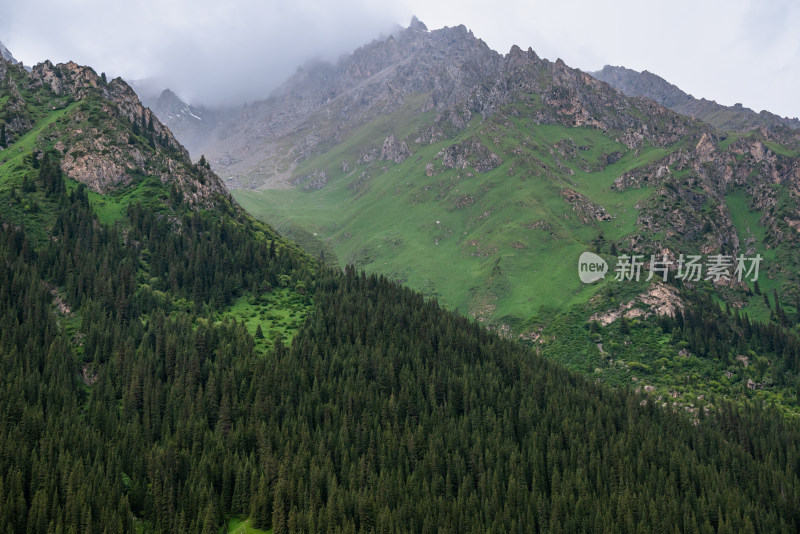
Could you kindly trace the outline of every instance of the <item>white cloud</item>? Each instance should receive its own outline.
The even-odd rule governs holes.
[[[261,98],[289,75],[302,63],[312,58],[334,59],[390,29],[396,20],[396,13],[364,0],[351,0],[333,3],[320,0],[269,1],[237,0],[228,1],[154,0],[132,3],[115,0],[88,0],[67,3],[56,0],[34,0],[11,5],[0,21],[0,38],[21,61],[30,64],[46,59],[59,62],[74,60],[111,75],[135,79],[151,77],[162,79],[187,98],[206,103]]]
[[[82,0],[66,3],[55,0],[29,0],[5,8],[0,24],[0,38],[18,58],[28,64],[46,58],[58,61],[72,59],[108,73],[133,78],[158,77],[166,80],[181,94],[197,102],[260,98],[294,71],[299,64],[315,56],[330,59],[349,51],[387,30],[393,22],[405,25],[414,13],[431,28],[463,24],[502,54],[514,44],[532,48],[541,56],[593,71],[608,63],[656,73],[690,93],[729,105],[739,102],[756,110],[765,109],[784,115],[800,116],[800,105],[795,96],[800,80],[800,7],[794,0],[708,0],[676,0],[667,4],[625,0],[577,0],[558,2],[535,0],[468,0],[375,2],[367,0],[228,1],[152,0],[130,3],[114,0]]]

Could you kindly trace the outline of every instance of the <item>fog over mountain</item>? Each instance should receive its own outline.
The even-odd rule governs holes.
[[[57,62],[73,60],[130,80],[157,79],[188,101],[212,106],[261,98],[295,71],[299,65],[313,59],[331,60],[394,28],[397,12],[359,0],[331,3],[304,0],[284,3],[237,0],[231,2],[147,1],[120,13],[118,5],[90,0],[80,6],[47,0],[9,6],[0,21],[0,36],[18,59],[29,65],[47,59]],[[42,12],[49,13],[48,17],[39,17]]]
[[[49,58],[56,62],[72,60],[126,79],[160,78],[183,99],[195,105],[216,105],[261,99],[310,59],[335,59],[407,22],[415,14],[432,29],[463,24],[486,41],[491,48],[503,54],[516,44],[554,62],[558,58],[585,71],[597,71],[607,64],[655,72],[686,92],[728,106],[741,102],[746,107],[789,117],[800,116],[800,105],[794,95],[800,80],[800,4],[787,0],[676,1],[667,9],[645,6],[632,0],[549,3],[514,0],[499,0],[494,2],[401,0],[391,1],[344,0],[333,3],[311,0],[288,2],[240,0],[221,2],[178,0],[137,2],[135,7],[97,0],[65,3],[52,0],[35,0],[5,4],[0,22],[0,40],[27,66]]]

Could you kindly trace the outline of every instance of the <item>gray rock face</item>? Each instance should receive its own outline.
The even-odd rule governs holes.
[[[203,120],[204,111],[188,104],[182,100],[174,93],[170,89],[166,89],[161,92],[159,97],[151,107],[154,112],[160,117],[166,117],[167,120],[163,121],[168,127],[170,123],[178,125],[182,122],[195,123]]]
[[[589,73],[598,79],[605,82],[629,96],[644,97],[659,103],[671,109],[687,104],[693,97],[660,77],[647,71],[639,72],[624,67],[606,66],[600,71]]]
[[[696,98],[656,75],[647,71],[639,72],[627,68],[606,65],[602,70],[591,73],[595,78],[605,82],[629,96],[648,98],[678,113],[697,118],[723,130],[746,131],[762,127],[772,130],[784,128],[800,129],[800,120],[781,117],[765,111],[758,113],[739,104],[732,106],[725,106],[709,100]]]
[[[206,154],[212,164],[227,174],[247,175],[256,174],[257,169],[282,167],[279,163],[299,162],[340,142],[349,132],[382,114],[390,113],[400,108],[411,95],[426,94],[427,98],[421,109],[444,111],[467,100],[474,88],[498,72],[504,58],[462,26],[430,31],[419,20],[414,20],[410,27],[384,39],[374,41],[358,49],[335,64],[317,63],[304,66],[266,100],[257,102],[229,115],[207,134],[206,142],[196,149]],[[314,134],[317,141],[313,146],[292,140]],[[226,167],[220,158],[227,153],[237,162]],[[270,177],[258,178],[269,183]]]
[[[216,112],[203,107],[198,107],[188,104],[169,89],[164,89],[156,100],[149,105],[158,118],[165,124],[189,151],[196,160],[202,155],[196,149],[200,141],[206,136],[208,131],[216,126]]]
[[[448,168],[465,169],[470,165],[478,172],[487,172],[497,167],[502,164],[501,158],[488,150],[488,148],[475,138],[471,138],[463,143],[454,144],[444,149],[438,154],[442,159],[442,166]]]
[[[566,188],[561,191],[561,195],[567,203],[571,204],[574,211],[582,223],[587,224],[595,224],[595,221],[610,221],[611,217],[602,206],[600,206],[583,195],[569,188]]]
[[[302,184],[304,191],[315,191],[323,188],[327,184],[328,180],[327,173],[323,170],[316,170],[310,174],[299,176],[292,181],[293,184],[298,185]]]
[[[411,152],[405,142],[397,139],[394,135],[391,135],[385,139],[381,153],[381,160],[392,161],[396,163],[401,163],[406,159],[411,156]]]

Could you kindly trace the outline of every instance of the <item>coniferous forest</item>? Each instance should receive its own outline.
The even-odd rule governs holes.
[[[48,155],[43,155],[32,188],[42,211],[53,214],[43,236],[5,220],[0,231],[0,367],[0,532],[219,532],[229,516],[249,517],[255,527],[281,532],[508,532],[792,532],[800,528],[800,433],[796,424],[767,408],[743,404],[719,406],[695,424],[682,413],[663,409],[628,391],[595,384],[385,279],[347,269],[342,273],[318,264],[229,204],[226,214],[187,210],[179,201],[161,211],[132,203],[124,219],[108,226],[97,218],[84,186],[67,185]],[[243,323],[231,319],[209,320],[242,294],[271,292],[284,276],[308,289],[309,315],[288,346],[278,341],[262,352]],[[69,328],[69,318],[80,315],[80,324]]]
[[[388,279],[315,260],[237,206],[206,166],[192,164],[165,128],[139,107],[125,117],[107,96],[126,87],[73,67],[53,71],[66,84],[72,76],[87,83],[65,96],[34,82],[20,66],[1,81],[12,96],[2,101],[3,149],[0,167],[0,483],[0,533],[222,533],[234,517],[257,529],[275,532],[710,532],[800,532],[800,424],[770,404],[723,398],[690,414],[623,386],[613,387],[577,374],[513,340],[507,339]],[[775,356],[775,383],[792,384],[798,367],[797,339],[785,312],[768,326],[721,308],[710,296],[695,293],[683,313],[646,324],[705,358],[725,360],[735,347]],[[163,178],[146,173],[104,195],[65,175],[58,146],[64,137],[90,128],[114,150],[146,155]],[[602,335],[617,335],[623,351],[638,328],[621,321]],[[587,333],[594,327],[584,321],[577,328]]]

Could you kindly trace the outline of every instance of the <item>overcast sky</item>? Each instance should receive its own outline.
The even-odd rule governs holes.
[[[398,0],[393,3],[363,0],[140,0],[0,0],[0,40],[28,66],[46,58],[56,61],[73,60],[126,79],[157,78],[194,103],[251,100],[261,98],[310,58],[334,59],[398,25],[406,26],[414,13],[431,29],[464,24],[494,49],[505,54],[513,44],[532,48],[541,56],[552,60],[561,57],[568,65],[592,71],[609,64],[654,72],[695,96],[713,99],[727,106],[739,102],[758,111],[765,109],[786,116],[800,116],[800,3],[793,0],[676,0],[656,3],[643,0],[563,0],[559,2],[532,0]]]

